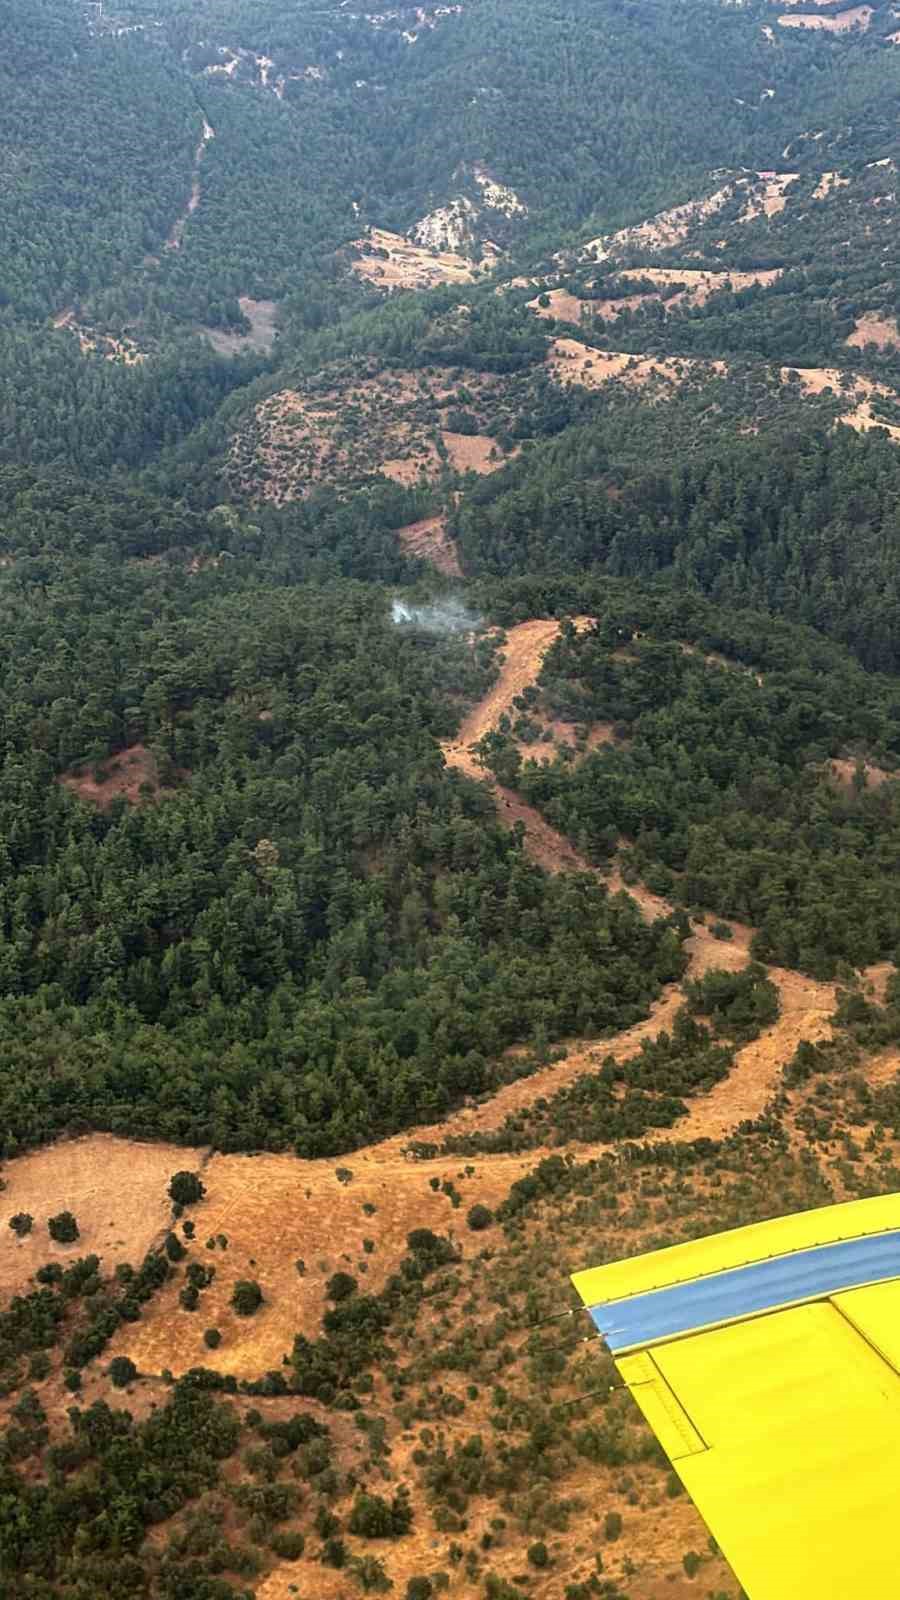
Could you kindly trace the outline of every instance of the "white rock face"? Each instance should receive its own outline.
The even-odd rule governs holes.
[[[420,220],[410,232],[410,236],[419,246],[436,251],[459,251],[472,244],[474,236],[474,226],[478,216],[477,208],[469,198],[459,196],[449,202],[447,206],[437,209]]]
[[[474,173],[475,181],[481,189],[485,206],[501,213],[507,217],[522,216],[527,215],[527,208],[512,188],[501,184],[493,179],[483,168],[477,168]]]

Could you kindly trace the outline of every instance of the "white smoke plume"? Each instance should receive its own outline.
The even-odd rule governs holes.
[[[413,626],[423,631],[442,634],[469,632],[479,626],[481,620],[478,615],[470,611],[459,600],[450,599],[425,605],[414,605],[395,599],[392,604],[392,620],[398,626]]]

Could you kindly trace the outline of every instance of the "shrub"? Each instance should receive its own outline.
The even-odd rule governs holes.
[[[9,1222],[10,1229],[20,1238],[25,1236],[31,1231],[33,1224],[33,1218],[30,1214],[24,1213],[18,1213],[11,1218]]]
[[[544,1569],[548,1567],[550,1558],[546,1544],[542,1541],[537,1541],[529,1547],[527,1554],[529,1562],[537,1569]]]
[[[124,1388],[136,1378],[138,1369],[132,1360],[125,1356],[118,1356],[112,1360],[108,1369],[108,1375],[113,1385],[118,1388]]]
[[[185,1247],[173,1232],[169,1232],[166,1237],[164,1246],[167,1257],[173,1262],[177,1262],[184,1258],[187,1253]]]
[[[327,1298],[335,1302],[341,1302],[350,1297],[357,1290],[357,1280],[350,1274],[344,1271],[338,1271],[330,1278],[325,1291]]]
[[[385,1571],[382,1562],[372,1555],[366,1555],[351,1559],[348,1570],[364,1592],[384,1594],[390,1591],[392,1584]]]
[[[302,1556],[305,1545],[305,1540],[303,1534],[296,1531],[288,1530],[281,1532],[277,1532],[272,1535],[270,1542],[271,1549],[279,1558],[291,1561],[297,1560]]]
[[[408,1579],[405,1600],[431,1600],[434,1592],[431,1580],[425,1576],[415,1576]]]
[[[623,1523],[621,1515],[617,1512],[612,1511],[606,1514],[604,1521],[604,1532],[607,1540],[612,1541],[618,1539],[622,1531]]]
[[[481,1231],[491,1226],[494,1220],[493,1212],[485,1205],[479,1203],[472,1206],[467,1215],[467,1221],[469,1228],[473,1231]]]
[[[380,1496],[359,1492],[352,1507],[348,1523],[349,1532],[365,1538],[384,1538],[395,1537],[405,1534],[411,1525],[412,1515],[407,1493],[401,1489],[390,1503]]]
[[[79,1230],[76,1219],[70,1211],[64,1211],[48,1219],[48,1231],[52,1239],[59,1243],[67,1243],[74,1242],[79,1236]]]
[[[685,1573],[688,1578],[693,1578],[701,1567],[702,1561],[700,1555],[694,1551],[689,1551],[682,1557],[682,1562]]]
[[[205,1187],[200,1180],[198,1174],[192,1171],[183,1170],[175,1173],[170,1180],[167,1192],[173,1203],[183,1206],[199,1202],[205,1195]]]
[[[220,1330],[214,1327],[205,1329],[203,1336],[204,1342],[209,1349],[217,1349],[221,1343],[222,1336]]]
[[[231,1299],[231,1305],[239,1315],[248,1316],[255,1313],[264,1300],[260,1285],[252,1280],[238,1280],[235,1284]]]

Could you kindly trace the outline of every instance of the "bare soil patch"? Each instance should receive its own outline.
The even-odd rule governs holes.
[[[900,330],[895,319],[873,315],[866,315],[856,321],[854,331],[845,342],[849,345],[861,349],[868,344],[874,344],[880,349],[900,346]]]
[[[779,26],[836,32],[844,32],[857,27],[864,31],[868,30],[874,7],[863,5],[843,11],[833,16],[824,16],[817,14],[783,14],[777,18]]]
[[[103,774],[99,781],[90,769],[64,774],[58,781],[67,789],[101,809],[105,809],[117,798],[123,798],[134,804],[156,799],[173,791],[163,789],[160,783],[156,762],[151,752],[142,744],[136,744],[121,751],[99,764],[97,770]],[[187,773],[181,772],[180,777],[186,777]]]
[[[678,291],[663,301],[666,310],[682,307],[703,305],[712,295],[730,289],[736,291],[758,284],[766,286],[782,276],[782,269],[751,271],[716,271],[701,269],[638,267],[621,269],[616,275],[618,282],[649,282],[660,287],[651,291],[639,289],[632,293],[616,294],[600,299],[581,299],[562,289],[551,290],[527,303],[537,316],[546,319],[557,318],[576,323],[597,317],[612,321],[625,310],[634,310],[644,303],[660,300],[659,288],[675,286]],[[541,298],[546,298],[549,303],[541,306]]]
[[[897,403],[900,398],[894,390],[863,375],[836,368],[791,368],[783,367],[780,374],[783,382],[798,380],[805,394],[812,396],[822,394],[831,389],[836,396],[848,404],[837,420],[863,433],[875,427],[882,427],[893,440],[900,442],[900,426],[882,419],[878,413],[877,401],[882,398]]]
[[[720,272],[702,269],[688,269],[639,267],[622,269],[617,275],[620,279],[633,280],[645,279],[661,286],[678,286],[686,291],[684,299],[695,305],[704,305],[711,295],[730,289],[736,292],[756,285],[767,286],[778,280],[784,270],[779,268],[762,270]]]
[[[214,136],[214,130],[204,116],[201,132],[201,136],[195,151],[192,185],[185,209],[175,221],[165,243],[165,249],[170,250],[180,248],[187,223],[199,204],[201,194],[200,175],[200,166],[207,144]]]
[[[887,986],[888,982],[896,970],[894,963],[889,961],[884,961],[870,966],[862,971],[861,976],[863,991],[869,993],[874,1003],[881,1006],[885,1005]]]
[[[877,1089],[885,1087],[896,1079],[900,1070],[900,1052],[895,1048],[890,1048],[871,1057],[864,1063],[860,1070],[870,1089]]]
[[[681,205],[664,210],[643,222],[588,242],[584,247],[584,253],[597,259],[603,259],[615,250],[630,248],[657,250],[669,248],[683,241],[696,224],[715,214],[725,206],[733,191],[733,184],[726,184],[706,197],[688,201]]]
[[[530,719],[540,725],[542,738],[529,742],[515,741],[522,757],[540,762],[553,760],[561,750],[569,751],[573,763],[583,760],[586,755],[606,744],[615,743],[613,725],[609,723],[599,723],[590,728],[586,734],[580,735],[577,724],[558,718],[550,718],[536,711],[529,713]]]
[[[786,190],[799,179],[799,173],[785,173],[761,172],[756,174],[757,182],[751,185],[746,205],[737,222],[744,223],[751,221],[762,215],[768,218],[781,213],[787,207]]]
[[[441,436],[453,470],[460,472],[473,471],[482,475],[495,471],[505,463],[496,440],[486,435],[469,435],[442,430]]]
[[[373,227],[368,236],[355,242],[355,247],[362,252],[352,263],[353,271],[387,293],[400,289],[428,289],[444,283],[456,284],[474,282],[482,270],[476,263],[451,250],[438,251],[414,244],[403,236]]]
[[[841,788],[851,788],[854,782],[858,764],[856,760],[845,758],[834,758],[827,763],[828,774]],[[863,774],[866,789],[877,789],[885,782],[897,778],[898,774],[883,769],[865,760],[859,763]]]
[[[680,385],[691,373],[701,369],[721,376],[728,370],[723,361],[699,361],[694,358],[660,357],[600,350],[569,337],[553,340],[547,355],[547,365],[554,380],[564,385],[575,383],[586,388],[598,388],[613,380],[620,380],[630,387],[642,388],[657,380],[667,388]]]
[[[464,718],[455,739],[443,742],[442,749],[447,762],[477,779],[485,775],[470,753],[470,746],[479,742],[484,735],[496,727],[502,715],[509,713],[514,699],[537,678],[542,658],[559,633],[559,622],[555,619],[534,619],[507,629],[499,676],[485,696]],[[577,617],[574,625],[581,631],[590,626],[593,618]]]
[[[836,171],[827,171],[822,173],[821,177],[813,193],[813,199],[826,199],[831,193],[849,185],[850,180],[842,176]]]
[[[529,309],[534,310],[535,314],[544,319],[559,319],[576,323],[580,322],[583,309],[591,306],[592,302],[583,300],[563,289],[557,288],[540,295],[528,303]],[[543,299],[548,300],[546,305],[540,304]]]
[[[440,457],[432,440],[417,442],[409,437],[406,442],[409,450],[408,455],[387,459],[380,463],[378,469],[384,476],[400,484],[410,486],[423,478],[431,482],[440,472]]]
[[[205,1156],[202,1151],[165,1143],[148,1144],[95,1133],[17,1157],[5,1164],[2,1174],[7,1186],[0,1196],[0,1292],[17,1291],[38,1267],[51,1260],[66,1262],[91,1252],[101,1255],[106,1272],[122,1261],[137,1265],[168,1224],[172,1207],[165,1190],[173,1173],[184,1168],[198,1170]],[[81,1237],[71,1245],[56,1245],[47,1234],[47,1218],[66,1209],[74,1213]],[[22,1211],[34,1217],[33,1231],[19,1241],[8,1227],[9,1217]]]
[[[240,354],[250,350],[268,353],[274,345],[276,329],[277,304],[270,300],[256,300],[248,296],[240,296],[238,304],[251,325],[250,333],[233,333],[218,329],[206,327],[200,329],[219,353],[225,355]]]
[[[456,548],[447,531],[446,516],[441,515],[424,519],[397,530],[398,540],[407,554],[430,562],[437,570],[450,577],[458,577],[462,575]]]
[[[141,1322],[123,1327],[114,1340],[114,1353],[128,1353],[142,1371],[157,1372],[168,1366],[176,1375],[199,1363],[242,1376],[278,1367],[297,1333],[316,1336],[326,1304],[325,1285],[337,1269],[352,1273],[366,1292],[380,1291],[405,1251],[408,1232],[421,1225],[452,1236],[466,1254],[482,1248],[484,1240],[466,1230],[464,1209],[454,1210],[447,1195],[431,1187],[429,1178],[452,1178],[463,1196],[463,1208],[477,1199],[495,1205],[505,1195],[511,1178],[505,1166],[492,1175],[478,1162],[478,1180],[466,1179],[458,1157],[422,1165],[405,1159],[402,1148],[417,1133],[333,1160],[303,1161],[288,1155],[214,1155],[202,1173],[207,1197],[189,1212],[201,1241],[200,1258],[217,1270],[195,1313],[183,1312],[178,1305],[178,1280],[169,1283],[154,1299]],[[235,1281],[249,1278],[260,1282],[266,1302],[252,1317],[238,1317],[229,1304]],[[222,1344],[208,1352],[201,1335],[211,1325],[222,1330]],[[227,1249],[203,1250],[202,1241],[221,1233],[228,1239]],[[372,1238],[377,1248],[366,1254],[362,1240]],[[339,1180],[337,1171],[353,1173],[348,1182]],[[364,1204],[377,1208],[367,1215]]]
[[[81,354],[100,353],[106,360],[119,361],[125,365],[135,365],[143,363],[147,358],[147,353],[139,348],[135,340],[123,333],[119,336],[105,333],[77,320],[74,308],[68,308],[52,319],[54,328],[69,331],[77,336]]]

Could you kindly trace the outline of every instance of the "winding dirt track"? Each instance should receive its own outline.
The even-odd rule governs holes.
[[[177,1316],[176,1289],[167,1285],[145,1319],[118,1332],[109,1353],[128,1353],[143,1372],[182,1371],[199,1362],[246,1377],[278,1364],[297,1331],[313,1334],[319,1326],[327,1273],[360,1257],[364,1234],[375,1235],[375,1252],[366,1258],[367,1286],[377,1291],[402,1253],[409,1228],[428,1225],[444,1232],[452,1216],[440,1184],[448,1179],[461,1188],[464,1207],[477,1200],[496,1207],[513,1181],[557,1149],[477,1156],[463,1170],[465,1158],[409,1159],[411,1141],[440,1145],[447,1137],[497,1129],[509,1114],[559,1089],[610,1054],[624,1059],[673,1021],[681,999],[679,985],[669,985],[647,1019],[611,1038],[571,1041],[566,1058],[504,1087],[483,1104],[461,1108],[440,1123],[389,1138],[349,1154],[342,1164],[332,1159],[300,1160],[289,1154],[236,1155],[165,1150],[159,1168],[159,1189],[176,1164],[203,1165],[207,1193],[197,1225],[204,1233],[228,1236],[227,1254],[216,1252],[217,1278],[204,1297],[204,1322],[220,1327],[224,1343],[214,1354],[203,1346],[198,1319]],[[738,1053],[729,1077],[690,1103],[689,1113],[671,1129],[648,1134],[649,1140],[721,1138],[765,1110],[799,1041],[826,1038],[835,1004],[834,988],[789,971],[769,969],[780,995],[781,1013],[774,1025]],[[82,1141],[64,1142],[7,1164],[3,1211],[47,1214],[49,1196],[89,1224],[97,1207],[96,1189],[104,1190],[111,1208],[84,1229],[78,1249],[108,1248],[99,1225],[115,1217],[121,1201],[105,1181],[117,1158],[159,1149],[94,1134]],[[530,622],[510,630],[506,659],[497,683],[444,750],[447,763],[478,779],[485,777],[468,750],[507,711],[515,694],[537,676],[542,655],[557,633],[556,622]],[[545,868],[594,870],[533,810],[497,786],[498,816],[509,826],[523,822],[525,848]],[[736,925],[732,942],[715,941],[705,927],[698,927],[688,942],[692,975],[714,967],[740,968],[748,959],[749,930]],[[230,1288],[238,1276],[252,1276],[262,1283],[267,1304],[253,1319],[236,1318],[229,1305]],[[163,1222],[156,1206],[142,1206],[142,1248],[148,1247]],[[645,891],[629,889],[647,918],[667,912],[666,903]],[[479,1245],[462,1224],[452,1227],[464,1252]],[[609,1144],[571,1146],[580,1160],[603,1153]],[[623,886],[616,872],[598,875],[614,893]],[[300,1277],[295,1262],[302,1257],[306,1265]]]
[[[773,1026],[738,1053],[732,1073],[708,1094],[692,1101],[688,1116],[671,1129],[648,1135],[648,1139],[723,1137],[743,1121],[760,1115],[776,1090],[781,1071],[802,1039],[818,1040],[830,1034],[828,1019],[835,1009],[835,988],[786,969],[772,968],[769,974],[779,991],[781,1014]],[[416,1138],[426,1142],[457,1133],[493,1130],[513,1111],[568,1084],[610,1053],[621,1059],[635,1052],[642,1041],[670,1025],[681,1001],[679,986],[669,986],[648,1019],[611,1040],[574,1042],[566,1059],[499,1091],[483,1106],[460,1110],[437,1128],[418,1130]],[[473,779],[487,780],[470,749],[511,710],[513,699],[536,680],[544,654],[557,637],[559,622],[536,619],[509,629],[501,673],[490,691],[464,720],[456,739],[442,745],[446,761]],[[494,783],[498,819],[510,828],[519,820],[525,827],[524,845],[531,857],[548,871],[579,870],[594,872],[613,893],[623,890],[631,895],[647,919],[667,914],[672,907],[639,885],[625,886],[617,869],[598,872],[532,808],[510,791]],[[732,923],[733,941],[715,941],[705,926],[698,927],[687,944],[691,959],[689,974],[695,977],[712,968],[739,968],[747,962],[752,929]],[[578,631],[591,625],[591,617],[574,618]],[[604,1147],[578,1146],[584,1156]],[[529,1157],[529,1164],[547,1152],[535,1151]],[[399,1141],[375,1148],[385,1151]]]

